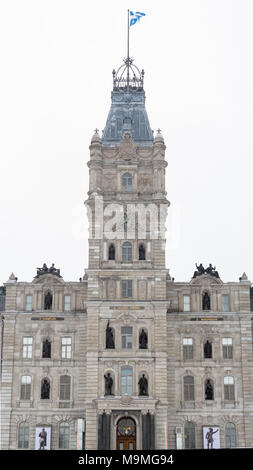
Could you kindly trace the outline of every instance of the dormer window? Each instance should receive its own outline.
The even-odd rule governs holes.
[[[124,191],[128,191],[128,192],[132,191],[132,175],[129,173],[124,173],[122,177],[122,190]]]

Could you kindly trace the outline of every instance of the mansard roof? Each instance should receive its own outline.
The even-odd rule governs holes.
[[[119,143],[124,136],[125,132],[129,132],[133,140],[141,146],[151,146],[154,140],[147,113],[145,106],[145,93],[143,86],[144,71],[140,72],[138,68],[133,64],[133,60],[128,58],[124,62],[117,72],[113,71],[113,90],[111,94],[111,105],[105,128],[103,132],[102,140],[102,144],[106,146],[113,146]]]

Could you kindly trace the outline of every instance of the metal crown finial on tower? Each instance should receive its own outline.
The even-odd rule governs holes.
[[[123,64],[118,68],[117,72],[113,69],[113,90],[125,90],[130,88],[138,91],[143,90],[144,70],[140,71],[137,66],[133,63],[134,59],[130,58],[129,51],[129,32],[130,26],[129,13],[128,9],[128,14],[127,37],[127,57],[123,60]]]

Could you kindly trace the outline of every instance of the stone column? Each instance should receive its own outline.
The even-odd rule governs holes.
[[[110,444],[111,424],[111,415],[104,412],[103,414],[99,414],[98,417],[98,447],[97,445],[98,450],[110,450]]]

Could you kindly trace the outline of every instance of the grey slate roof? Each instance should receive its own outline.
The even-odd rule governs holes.
[[[106,146],[113,146],[118,144],[124,136],[125,132],[129,132],[133,140],[141,146],[150,146],[153,142],[153,132],[150,126],[148,117],[145,106],[145,93],[143,89],[134,88],[130,86],[127,86],[123,89],[113,90],[111,94],[111,106],[102,138],[102,144]]]

